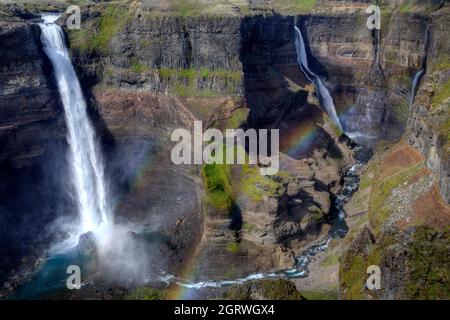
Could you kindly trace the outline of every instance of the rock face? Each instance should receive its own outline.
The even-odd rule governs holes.
[[[85,256],[95,256],[97,253],[97,246],[96,241],[97,241],[93,232],[90,231],[79,236],[78,249],[80,255]]]
[[[41,45],[39,41],[40,31],[39,26],[13,20],[10,22],[2,21],[2,73],[1,77],[2,83],[1,91],[2,99],[2,144],[9,153],[2,152],[2,161],[8,160],[13,167],[20,168],[31,164],[44,154],[45,147],[39,145],[56,135],[63,139],[64,127],[63,115],[60,108],[58,92],[52,86],[51,79],[44,76],[52,71],[51,70],[41,50]],[[53,130],[43,130],[38,124],[47,122],[53,125]],[[20,152],[24,145],[28,145],[27,149]]]
[[[393,12],[389,20],[386,42],[383,49],[385,65],[393,77],[400,68],[409,67],[425,70],[417,95],[408,108],[408,119],[402,140],[398,144],[381,146],[363,173],[360,189],[347,206],[349,231],[346,241],[348,245],[347,251],[342,258],[340,269],[340,287],[341,299],[448,299],[448,273],[450,262],[442,254],[441,248],[448,246],[449,238],[447,230],[450,223],[448,164],[448,123],[449,119],[448,90],[449,72],[448,53],[449,47],[444,34],[448,27],[449,6],[444,3],[431,2],[424,4],[430,8],[434,6],[435,11],[427,11],[419,6]],[[368,290],[365,285],[366,269],[370,265],[378,265],[381,269],[381,291]],[[412,33],[405,29],[407,20],[415,23],[408,25]],[[415,38],[420,32],[422,41]],[[418,25],[422,31],[416,30]],[[390,61],[393,57],[396,62]]]
[[[302,300],[304,299],[291,282],[279,279],[280,280],[270,280],[252,281],[229,289],[225,296],[226,299],[235,300]]]
[[[86,18],[83,22],[84,29],[77,31],[67,30],[75,63],[84,69],[85,83],[100,82],[104,85],[125,88],[148,90],[155,92],[170,92],[181,96],[190,92],[200,96],[209,96],[219,93],[230,95],[242,95],[243,91],[240,55],[240,17],[220,17],[213,19],[206,17],[155,16],[144,8],[112,6],[108,9],[102,6],[84,9]],[[99,14],[107,19],[124,20],[115,27],[106,26],[98,21]],[[100,38],[102,32],[108,32],[107,39]],[[86,32],[94,34],[89,37]]]
[[[201,235],[202,226],[201,203],[201,184],[196,173],[198,169],[194,166],[177,166],[172,163],[170,156],[173,144],[170,140],[171,132],[179,127],[191,130],[194,118],[177,99],[158,94],[133,90],[109,90],[99,89],[92,92],[99,118],[97,124],[103,137],[108,161],[107,169],[115,187],[114,193],[119,197],[115,213],[116,221],[125,225],[129,224],[143,227],[149,232],[159,232],[168,238],[178,260],[168,266],[171,271],[181,267],[192,253],[191,247],[195,247]],[[167,257],[162,255],[158,258],[165,261]],[[155,252],[155,261],[159,253]],[[174,254],[168,254],[165,250],[164,255]]]
[[[448,53],[450,49],[448,41],[442,41],[446,36],[448,21],[445,20],[449,13],[449,8],[445,7],[432,16],[430,31],[430,35],[427,64],[427,70],[422,80],[422,84],[416,97],[415,102],[411,109],[412,114],[409,120],[406,134],[406,138],[410,144],[419,150],[427,158],[427,165],[438,176],[440,190],[443,197],[450,204],[450,187],[449,172],[450,168],[449,145],[449,134],[450,102],[448,98],[450,82],[450,72],[448,62]]]
[[[378,32],[373,32],[366,27],[367,16],[364,12],[365,7],[356,7],[355,9],[337,13],[318,14],[299,18],[298,22],[309,43],[309,49],[312,55],[311,66],[326,82],[334,99],[346,132],[350,135],[395,140],[403,133],[408,115],[408,108],[407,104],[412,78],[417,70],[423,69],[426,52],[428,26],[426,17],[419,14],[392,14],[394,9],[386,8],[390,15],[382,16],[382,29]]]
[[[349,245],[341,260],[340,271],[340,290],[341,298],[348,299],[448,299],[448,273],[450,261],[442,254],[449,242],[448,227],[450,223],[450,208],[440,195],[438,178],[425,165],[424,157],[416,150],[403,141],[385,150],[378,150],[363,174],[360,191],[347,206],[358,208],[361,202],[368,201],[368,210],[347,217],[350,231],[345,240]],[[366,277],[366,268],[371,265],[378,265],[381,270],[381,290],[368,290],[365,285]]]
[[[0,282],[13,270],[17,273],[34,265],[43,243],[47,243],[54,236],[47,230],[49,223],[57,218],[70,217],[71,199],[66,195],[62,195],[60,191],[64,188],[61,181],[66,171],[65,158],[60,156],[66,149],[64,116],[52,78],[50,65],[42,51],[39,39],[40,33],[38,26],[15,18],[2,18],[0,25],[0,49],[2,58],[0,64],[0,93],[1,97],[0,110],[0,168],[0,253],[3,257],[0,263]]]

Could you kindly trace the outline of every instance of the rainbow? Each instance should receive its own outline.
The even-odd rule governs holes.
[[[314,123],[309,122],[305,123],[300,123],[296,126],[290,128],[285,132],[281,133],[280,140],[281,152],[293,157],[297,157],[306,155],[312,148],[317,141],[321,133],[322,129]]]

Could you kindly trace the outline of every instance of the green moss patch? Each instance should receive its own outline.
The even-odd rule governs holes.
[[[344,260],[341,264],[340,273],[339,271],[340,279],[340,284],[346,288],[346,290],[343,294],[343,298],[352,300],[359,299],[363,299],[363,288],[366,277],[366,262],[364,257],[360,255],[355,255],[347,254],[344,256]]]
[[[447,118],[447,121],[441,126],[439,130],[439,134],[441,138],[443,141],[444,149],[445,147],[446,154],[450,154],[450,118]]]
[[[155,289],[147,287],[141,287],[132,291],[126,298],[128,300],[161,300],[165,299],[166,295],[166,294],[163,290]]]
[[[247,233],[251,233],[255,228],[255,225],[254,225],[250,223],[244,222],[242,228],[243,231]]]
[[[249,113],[249,109],[245,108],[241,108],[234,110],[231,117],[228,121],[227,126],[228,129],[240,128],[241,127],[246,123]]]
[[[444,103],[444,101],[450,98],[450,79],[438,87],[432,99],[432,108],[434,108],[438,106],[443,103]]]
[[[321,266],[326,267],[334,265],[338,263],[339,263],[339,256],[335,253],[330,252],[330,253],[327,254],[325,258],[321,263]]]
[[[450,228],[443,232],[438,232],[430,228],[421,227],[416,230],[413,241],[409,246],[410,252],[408,257],[409,279],[406,289],[406,296],[410,299],[428,299],[432,300],[441,299],[450,300],[450,257],[449,253],[450,245]]]
[[[396,121],[400,123],[405,123],[408,118],[409,112],[409,108],[408,101],[405,99],[404,99],[397,104],[393,106],[394,108],[394,113]]]
[[[357,300],[369,298],[365,288],[365,284],[368,274],[366,273],[368,266],[373,265],[380,266],[383,254],[389,246],[395,244],[395,238],[393,234],[385,234],[374,244],[370,246],[367,253],[359,252],[353,250],[346,252],[342,259],[339,274],[341,287],[343,286],[345,290],[342,295],[344,299]],[[371,295],[375,295],[377,292],[371,292]]]
[[[228,252],[235,254],[239,252],[240,251],[240,247],[238,242],[231,242],[233,243],[229,243],[226,248]]]
[[[369,206],[369,218],[371,226],[373,227],[376,234],[380,233],[383,222],[388,218],[391,213],[391,209],[387,205],[387,201],[393,190],[406,182],[421,169],[422,169],[425,163],[421,162],[413,166],[401,169],[395,174],[382,178],[378,176],[373,185]]]
[[[450,55],[442,55],[438,57],[433,61],[432,62],[432,66],[431,70],[434,72],[435,71],[447,70],[450,69]]]
[[[96,54],[105,55],[109,53],[109,44],[113,37],[122,31],[131,20],[132,14],[127,6],[120,4],[115,4],[111,3],[100,7],[100,15],[99,19],[83,22],[83,28],[79,29],[67,30],[70,44],[73,49],[78,51],[83,54],[96,53]]]
[[[337,288],[336,290],[328,291],[313,290],[303,291],[301,292],[302,296],[308,300],[338,300],[338,295]]]
[[[223,84],[226,89],[226,94],[232,96],[236,95],[237,88],[241,85],[243,77],[242,71],[235,71],[220,69],[212,69],[214,70],[206,69],[196,70],[192,68],[184,69],[174,69],[162,67],[156,70],[158,72],[161,79],[168,82],[171,92],[177,96],[186,97],[199,97],[212,98],[224,95],[223,94],[208,88],[198,88],[197,84],[200,80],[215,79]],[[236,119],[238,122],[239,118]]]
[[[261,201],[266,197],[276,197],[281,196],[282,192],[282,185],[271,176],[265,176],[260,174],[259,170],[256,166],[244,165],[243,171],[242,182],[242,190],[247,197],[256,202]]]
[[[295,286],[292,282],[282,279],[278,279],[276,280],[262,280],[252,281],[236,286],[231,287],[228,291],[225,296],[226,299],[235,300],[249,300],[256,297],[261,297],[268,300],[302,300],[303,296],[296,290]]]
[[[217,209],[226,209],[230,210],[232,208],[233,204],[230,169],[228,165],[224,164],[208,164],[204,165],[202,170],[205,183],[206,184],[207,202]]]
[[[137,59],[132,59],[131,62],[131,70],[135,73],[142,73],[148,70],[149,68],[148,66]]]
[[[276,0],[272,2],[275,9],[276,10],[282,13],[287,13],[292,15],[295,14],[304,13],[308,13],[312,11],[316,5],[317,0],[300,0],[302,1],[296,0]]]
[[[183,17],[183,18],[199,16],[205,8],[206,8],[204,4],[197,0],[177,0],[172,2],[172,6],[171,7],[175,15],[177,15]]]

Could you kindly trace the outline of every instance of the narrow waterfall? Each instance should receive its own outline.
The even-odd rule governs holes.
[[[417,90],[417,87],[419,83],[421,77],[424,71],[425,70],[419,70],[415,75],[413,79],[412,84],[410,95],[409,108],[411,110]]]
[[[298,27],[295,27],[296,34],[295,39],[295,44],[297,55],[297,61],[301,69],[305,75],[310,81],[314,83],[317,92],[320,100],[327,113],[340,130],[343,130],[335,109],[335,106],[332,98],[328,90],[318,75],[317,75],[311,70],[309,66],[308,61],[306,50],[303,38],[301,32]]]
[[[101,225],[110,224],[110,219],[107,200],[107,191],[104,176],[104,169],[100,149],[91,123],[86,110],[86,104],[79,81],[73,67],[65,44],[63,31],[55,22],[59,15],[43,15],[44,22],[39,24],[42,31],[41,39],[45,53],[51,61],[61,100],[64,107],[67,130],[67,141],[70,147],[68,157],[70,168],[70,180],[73,185],[74,193],[73,197],[76,201],[80,222],[80,233],[94,231]]]

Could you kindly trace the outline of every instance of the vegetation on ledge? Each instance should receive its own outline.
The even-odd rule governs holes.
[[[398,168],[394,174],[383,177],[377,174],[373,186],[369,204],[369,220],[372,227],[377,235],[380,232],[384,221],[388,218],[391,213],[391,209],[387,205],[387,201],[394,189],[404,184],[424,167],[424,163],[422,162],[405,168]]]
[[[304,0],[300,1],[296,0],[277,0],[275,1],[274,2],[274,6],[275,10],[279,11],[282,13],[296,14],[301,13],[307,13],[313,10],[316,5],[317,0]]]
[[[202,170],[205,183],[206,186],[207,202],[213,206],[214,208],[224,210],[224,209],[231,210],[233,203],[231,182],[231,178],[230,167],[225,164],[208,164],[204,165]]]
[[[162,290],[146,287],[141,287],[134,289],[130,294],[126,296],[125,300],[164,300],[166,296],[166,293]]]
[[[413,241],[409,246],[410,252],[409,254],[408,265],[410,272],[410,277],[406,289],[406,296],[410,299],[446,299],[450,299],[450,257],[449,253],[450,243],[450,226],[443,232],[439,232],[430,228],[422,227],[416,230]]]
[[[274,280],[258,280],[252,281],[239,285],[231,287],[228,291],[225,296],[226,299],[235,300],[249,300],[256,299],[279,300],[302,300],[305,298],[296,289],[294,284],[288,280],[280,279]]]
[[[72,48],[82,54],[94,54],[104,55],[108,54],[110,41],[130,23],[133,16],[133,12],[128,7],[125,3],[111,3],[103,6],[99,6],[100,16],[98,19],[89,20],[84,22],[83,28],[79,29],[66,30],[68,35],[69,41]]]
[[[248,197],[255,202],[262,201],[266,197],[276,197],[281,196],[282,192],[282,185],[278,182],[271,176],[265,176],[260,174],[258,167],[248,165],[244,165],[242,172],[242,184],[241,188],[244,194]]]

